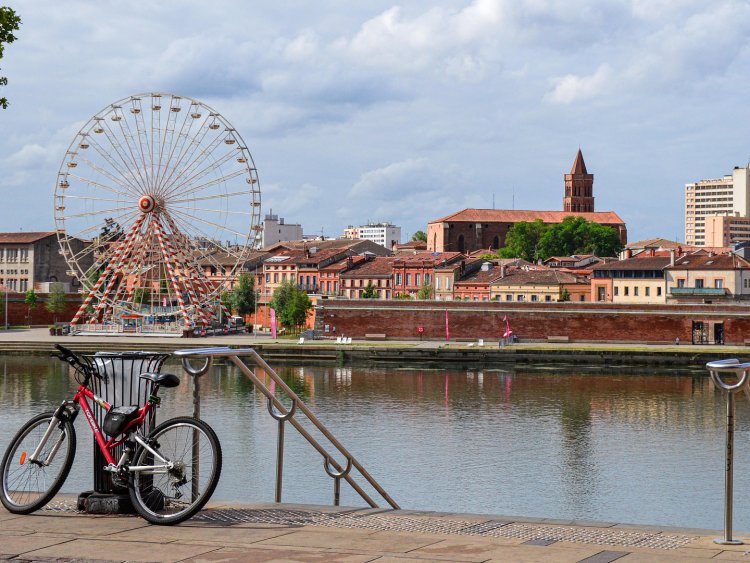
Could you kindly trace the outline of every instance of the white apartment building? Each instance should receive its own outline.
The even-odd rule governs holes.
[[[722,178],[703,180],[685,185],[685,244],[697,246],[726,246],[715,244],[716,240],[715,233],[717,226],[711,224],[711,234],[707,230],[707,217],[715,216],[750,217],[750,165],[746,167],[735,167],[731,175],[727,175]]]
[[[272,212],[266,215],[263,224],[262,238],[261,247],[264,248],[282,241],[302,240],[303,236],[302,228],[301,224],[291,224],[285,223],[284,218],[274,214]]]
[[[400,244],[401,234],[401,228],[389,223],[371,223],[357,227],[349,226],[344,232],[343,238],[369,240],[390,250],[391,250],[394,244]]]

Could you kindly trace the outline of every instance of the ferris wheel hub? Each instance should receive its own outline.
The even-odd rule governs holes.
[[[139,199],[138,204],[140,211],[145,214],[153,212],[157,207],[157,202],[153,195],[144,195]]]

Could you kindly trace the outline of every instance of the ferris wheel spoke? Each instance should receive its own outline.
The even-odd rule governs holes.
[[[93,201],[111,202],[118,203],[122,201],[121,199],[104,198],[88,196],[68,195],[67,194],[59,197],[65,200],[70,200]]]
[[[151,163],[149,159],[151,151],[146,124],[143,114],[143,106],[141,103],[141,98],[133,99],[133,108],[137,110],[135,114],[135,123],[140,147],[143,170],[147,180],[147,185],[153,186],[153,179],[150,173],[152,172]]]
[[[95,171],[99,173],[124,190],[126,196],[137,198],[139,194],[133,190],[132,185],[121,181],[105,169],[89,160],[84,158],[82,161]]]
[[[182,171],[174,178],[170,182],[166,187],[165,196],[169,196],[181,187],[185,182],[185,178],[189,178],[194,173],[194,169],[200,166],[200,163],[213,153],[223,140],[221,134],[217,134],[215,138],[198,153],[191,155],[192,160],[188,162],[182,167]],[[199,145],[196,149],[200,148]]]
[[[69,237],[74,238],[81,238],[86,239],[90,233],[92,233],[98,230],[100,231],[106,227],[111,225],[113,221],[121,225],[123,223],[122,219],[131,218],[136,218],[138,212],[134,212],[126,213],[128,212],[109,218],[105,219],[100,222],[80,230],[72,234],[68,234]]]
[[[168,177],[164,178],[158,188],[160,195],[164,196],[168,195],[167,189],[170,185],[178,170],[183,170],[186,165],[184,163],[190,162],[193,156],[203,143],[204,140],[211,130],[208,125],[208,115],[200,121],[195,137],[189,137],[192,130],[192,123],[182,143],[178,157]]]
[[[201,201],[215,199],[228,199],[232,197],[247,196],[248,194],[247,190],[242,190],[244,191],[239,191],[227,193],[221,193],[204,196],[187,198],[188,199],[173,199],[169,201],[170,205],[178,203],[187,203],[197,201]]]
[[[179,132],[175,141],[176,119],[171,131],[171,135],[169,138],[169,150],[163,167],[163,171],[156,180],[156,191],[160,194],[160,189],[164,179],[168,174],[171,174],[173,158],[176,152],[180,150],[184,143],[183,137],[185,134],[185,127],[189,121],[191,122],[187,132],[189,132],[193,120],[190,110],[192,104],[184,114],[184,118],[180,126]],[[175,107],[173,98],[170,110],[176,117],[177,113],[172,109],[176,107],[181,111],[184,109],[179,102]]]
[[[197,221],[203,224],[211,226],[217,228],[220,232],[232,234],[243,237],[247,237],[247,233],[242,233],[226,226],[182,211],[174,211],[173,213],[181,216],[185,218],[189,223],[193,221]]]
[[[135,169],[140,179],[141,186],[145,188],[148,184],[146,177],[144,177],[144,166],[143,157],[141,154],[141,161],[138,160],[138,151],[139,143],[137,145],[128,119],[124,118],[119,121],[120,127],[128,149],[134,169]],[[131,114],[135,115],[132,111],[134,106],[131,102]]]
[[[125,211],[130,208],[128,207],[119,206],[114,208],[94,210],[90,211],[67,215],[65,219],[70,219],[88,217],[96,217],[102,214],[107,214],[121,211]]]
[[[134,188],[133,183],[129,180],[127,171],[123,171],[118,164],[112,157],[107,150],[103,147],[94,139],[90,136],[89,140],[90,144],[96,151],[112,168],[120,176],[121,180],[119,180],[112,174],[107,171],[107,175],[111,180],[134,194],[139,193]],[[104,169],[99,166],[97,171],[104,174]],[[94,166],[91,162],[86,159],[90,166]],[[106,137],[106,130],[102,129],[105,133]],[[110,140],[110,145],[113,143]]]
[[[159,165],[155,182],[155,186],[157,190],[161,183],[164,176],[167,174],[172,156],[175,148],[175,134],[177,127],[178,115],[183,110],[181,102],[181,98],[173,96],[170,101],[168,118],[161,146],[159,161]],[[188,112],[185,112],[180,129],[181,133],[188,118]]]
[[[79,175],[74,174],[70,174],[69,177],[79,180],[93,187],[99,188],[124,197],[132,198],[131,194],[121,191],[111,186],[85,178]],[[68,198],[73,197],[66,194],[62,197]]]
[[[203,212],[232,215],[252,216],[252,212],[236,211],[217,209],[199,208],[187,206],[181,206],[170,204],[169,208],[170,210],[174,209],[183,210],[194,213],[197,212]]]
[[[168,215],[167,220],[170,228],[178,232],[183,233],[182,236],[187,238],[184,233],[191,233],[194,238],[197,236],[202,238],[207,241],[212,241],[213,237],[190,221],[173,215]],[[230,248],[217,248],[214,244],[210,248],[200,249],[195,249],[195,245],[193,244],[198,259],[207,261],[215,265],[219,264],[213,256],[219,250],[233,256],[238,262],[242,260],[246,254],[244,245],[241,251],[234,251]]]
[[[195,182],[217,170],[221,171],[221,166],[236,156],[231,151],[217,159],[212,158],[212,162],[200,170],[194,172],[192,176],[184,179],[178,184],[174,186],[173,190],[180,190],[180,193],[194,193],[196,187],[191,185]],[[246,169],[241,169],[239,174],[233,174],[227,179],[227,175],[221,174],[214,183],[219,184],[246,172]]]
[[[127,181],[131,181],[139,187],[138,193],[143,194],[146,188],[145,184],[141,183],[138,173],[139,167],[137,163],[128,159],[122,146],[115,133],[112,129],[109,123],[105,122],[106,125],[104,133],[110,144],[115,150],[126,170],[120,173]],[[118,122],[121,123],[125,120],[119,107],[121,113]]]
[[[240,176],[244,176],[247,172],[247,170],[240,170],[227,174],[209,181],[202,184],[179,191],[179,197],[183,197],[198,193],[216,185],[220,185]],[[174,200],[170,199],[170,202],[179,201],[195,201],[203,198],[200,197],[191,197],[191,198],[180,200]],[[223,193],[219,193],[204,197],[212,199],[225,197]],[[247,196],[249,192],[246,190],[241,192],[234,192],[235,194]]]

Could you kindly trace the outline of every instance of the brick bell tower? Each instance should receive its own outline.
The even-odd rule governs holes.
[[[564,175],[565,192],[563,204],[565,212],[594,212],[593,182],[594,178],[594,174],[588,174],[580,147],[570,172]]]

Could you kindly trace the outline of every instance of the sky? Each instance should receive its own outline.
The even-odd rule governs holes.
[[[51,0],[0,0],[15,9],[23,21],[17,40],[6,48],[0,71],[10,81],[1,93],[11,101],[8,110],[0,110],[0,231],[53,230],[53,188],[66,148],[89,118],[116,100],[142,92],[167,92],[198,99],[219,111],[244,138],[257,166],[264,210],[302,224],[306,234],[340,235],[346,226],[386,220],[401,226],[404,239],[436,219],[467,207],[520,209],[562,210],[563,180],[580,146],[594,183],[597,211],[616,211],[627,224],[630,241],[656,237],[684,240],[684,183],[720,177],[750,162],[748,79],[750,75],[750,2],[723,0],[522,0],[392,1],[177,1],[147,2]]]

